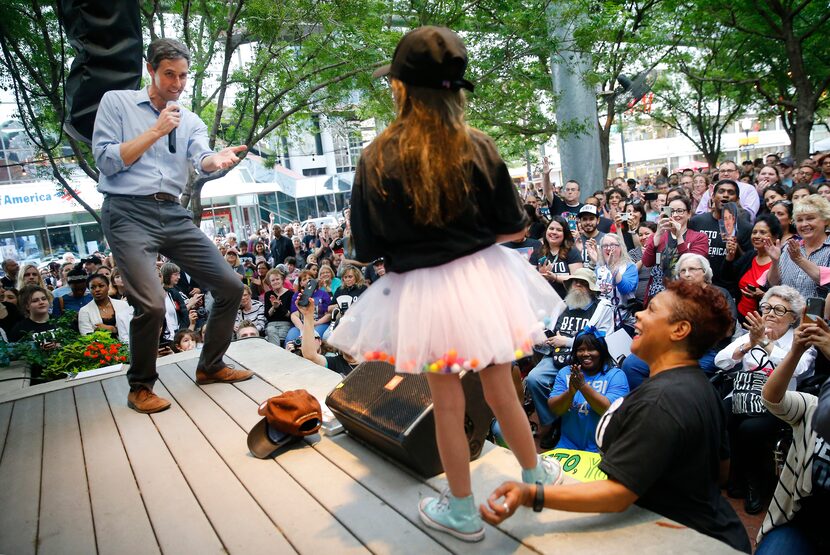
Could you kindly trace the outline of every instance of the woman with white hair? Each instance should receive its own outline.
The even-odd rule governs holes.
[[[712,284],[713,272],[707,257],[694,253],[684,253],[678,260],[675,270],[675,278],[702,286],[710,287],[718,291],[725,300],[729,308],[733,321],[737,321],[738,313],[734,300],[727,290],[719,286]],[[726,337],[721,339],[699,359],[699,365],[709,377],[717,371],[714,359],[717,353],[734,339],[744,334],[743,330],[739,327],[730,327],[730,331]]]
[[[731,497],[745,497],[744,507],[747,513],[756,514],[763,509],[763,493],[770,490],[774,482],[772,455],[772,447],[781,427],[778,419],[769,412],[762,403],[762,390],[768,378],[792,348],[794,329],[799,323],[805,304],[803,296],[793,287],[784,285],[770,288],[759,303],[759,312],[750,312],[746,317],[748,333],[735,340],[716,355],[714,364],[723,369],[730,369],[740,364],[734,383],[729,421],[732,462],[728,492]],[[816,354],[811,347],[800,357],[789,388],[795,389],[796,381],[802,381],[811,375]]]
[[[793,210],[796,229],[801,239],[790,238],[784,245],[780,245],[768,238],[765,244],[766,250],[772,261],[767,282],[773,285],[787,285],[793,287],[805,298],[818,296],[825,297],[828,291],[826,286],[830,281],[830,239],[826,230],[830,224],[830,202],[820,195],[814,194],[795,202]]]
[[[633,336],[634,315],[637,310],[633,305],[638,282],[638,270],[636,266],[631,260],[619,236],[615,234],[605,234],[600,241],[599,251],[590,244],[586,247],[587,255],[596,267],[597,284],[600,290],[600,297],[609,300],[614,308],[615,329],[626,327]]]
[[[675,270],[674,278],[713,287],[719,291],[725,298],[729,306],[730,312],[736,320],[738,317],[738,312],[733,298],[729,292],[724,288],[713,284],[713,272],[709,260],[705,257],[696,253],[684,253],[678,260]]]

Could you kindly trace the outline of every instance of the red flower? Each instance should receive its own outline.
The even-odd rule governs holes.
[[[114,344],[112,346],[111,344],[109,351],[111,354],[115,354],[117,352],[118,348],[118,346]]]
[[[107,360],[105,361],[110,361],[112,360],[112,356],[108,355],[106,355],[105,359]]]

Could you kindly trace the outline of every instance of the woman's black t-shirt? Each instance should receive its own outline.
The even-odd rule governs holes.
[[[56,325],[51,319],[43,323],[37,323],[28,318],[25,318],[16,323],[9,334],[9,341],[14,342],[20,341],[28,332],[34,332],[33,337],[34,341],[41,341],[48,342],[52,340],[51,334],[44,334],[44,332],[48,332],[55,329]]]
[[[355,173],[351,199],[351,225],[357,260],[365,263],[384,257],[387,271],[404,272],[418,268],[438,266],[493,245],[497,235],[517,233],[527,226],[527,217],[507,167],[499,155],[492,139],[480,131],[470,129],[473,148],[473,155],[470,167],[473,190],[459,210],[456,217],[443,226],[428,226],[416,222],[411,201],[404,192],[399,161],[394,139],[388,142],[383,158],[382,196],[374,185],[378,179],[376,169],[381,154],[374,142],[364,150]]]
[[[750,553],[751,548],[745,528],[728,502],[722,497],[718,486],[720,461],[729,458],[725,410],[714,389],[699,367],[679,367],[662,372],[647,380],[627,396],[615,402],[601,418],[596,431],[596,440],[602,454],[599,468],[638,496],[636,504],[724,542],[738,550]]]
[[[558,251],[547,257],[542,256],[541,246],[533,251],[530,257],[530,263],[538,269],[543,264],[552,263],[551,272],[558,275],[570,275],[569,265],[583,262],[581,255],[578,249],[573,247],[568,251],[564,259],[559,256]],[[566,288],[564,284],[559,282],[550,282],[552,286],[559,296],[564,299],[566,295]]]
[[[275,292],[271,291],[266,292],[264,298],[265,298],[264,307],[267,322],[286,321],[290,321],[290,314],[291,302],[294,291],[287,289],[281,295],[277,296]],[[272,315],[270,312],[271,308],[277,298],[279,298],[280,304]]]

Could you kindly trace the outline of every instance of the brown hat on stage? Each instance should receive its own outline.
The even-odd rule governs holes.
[[[322,423],[321,405],[307,390],[294,390],[268,399],[259,406],[258,414],[265,417],[252,428],[248,435],[247,444],[251,453],[256,457],[262,459],[271,457],[281,448],[304,436],[312,435],[318,431]]]
[[[466,48],[458,35],[447,27],[423,26],[410,31],[398,43],[391,63],[380,68],[373,73],[374,78],[388,75],[410,85],[436,89],[449,89],[458,91],[461,87],[473,92],[475,86],[464,78],[468,61]]]

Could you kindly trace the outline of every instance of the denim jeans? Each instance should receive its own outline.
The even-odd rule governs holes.
[[[552,390],[555,380],[559,370],[555,365],[551,357],[545,356],[540,361],[525,378],[525,387],[530,393],[533,400],[539,421],[542,426],[547,426],[553,423],[557,417],[552,413],[548,407],[548,399]]]
[[[292,326],[288,332],[285,338],[285,342],[292,341],[300,337],[301,335],[301,329]],[[330,324],[326,323],[315,326],[315,330],[320,336],[322,338],[327,329]]]
[[[813,543],[798,525],[791,523],[787,523],[775,528],[765,535],[756,550],[754,555],[770,555],[789,554],[810,555],[819,552]]]

